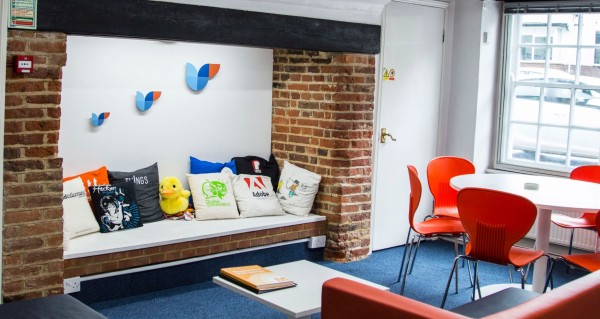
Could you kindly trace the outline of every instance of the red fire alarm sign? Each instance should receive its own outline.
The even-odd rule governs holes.
[[[19,74],[27,73],[31,73],[33,69],[33,56],[20,55],[16,55],[14,59],[14,69],[16,73],[21,73]]]

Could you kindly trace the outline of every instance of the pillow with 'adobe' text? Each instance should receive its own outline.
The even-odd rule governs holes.
[[[275,215],[284,215],[285,213],[281,207],[272,186],[270,177],[266,176],[245,174],[240,174],[232,177],[233,186],[235,197],[240,214],[240,217],[251,217]]]

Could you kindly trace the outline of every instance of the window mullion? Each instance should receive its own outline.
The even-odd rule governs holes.
[[[541,125],[542,121],[543,111],[545,100],[546,88],[540,88],[539,108],[538,115],[537,124],[536,141],[535,162],[540,164],[541,160],[541,155],[542,151],[541,146]],[[547,14],[546,35],[545,51],[544,72],[544,82],[548,84],[548,78],[550,66],[550,62],[549,57],[548,50],[550,42],[550,37],[552,22],[552,16]]]

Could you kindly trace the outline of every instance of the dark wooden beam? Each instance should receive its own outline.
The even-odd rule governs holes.
[[[337,52],[376,53],[380,51],[381,26],[319,19],[262,13],[238,10],[152,1],[128,0],[38,0],[38,30],[43,31],[63,32],[69,34],[128,37],[185,41],[260,47],[328,51]]]

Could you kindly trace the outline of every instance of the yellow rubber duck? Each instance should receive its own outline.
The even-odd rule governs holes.
[[[161,198],[160,205],[162,211],[167,215],[173,215],[185,211],[188,207],[189,201],[190,191],[184,190],[182,185],[178,178],[171,176],[169,176],[162,179],[160,183],[159,190]]]

